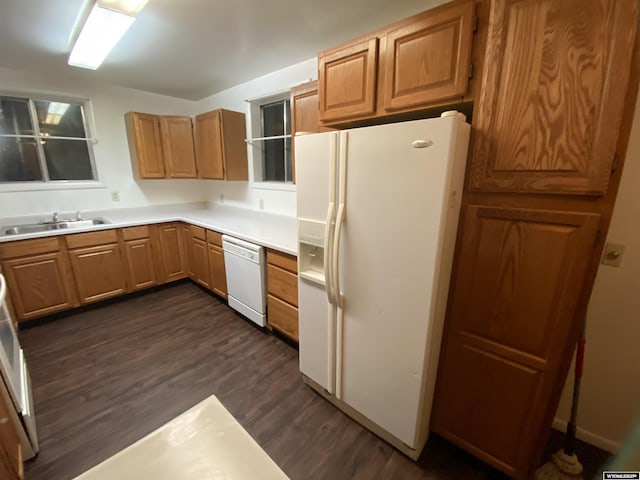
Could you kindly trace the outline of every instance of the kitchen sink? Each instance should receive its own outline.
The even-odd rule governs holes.
[[[80,228],[91,227],[89,226],[109,224],[107,220],[103,218],[96,218],[92,219],[67,220],[52,222],[46,222],[31,224],[18,225],[2,227],[2,235],[16,235],[49,231]]]

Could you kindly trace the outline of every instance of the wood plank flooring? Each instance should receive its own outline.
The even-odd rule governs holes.
[[[292,480],[391,479],[460,479],[477,480],[506,478],[438,437],[432,437],[419,461],[413,462],[340,412],[301,382],[296,349],[274,336],[256,328],[216,298],[188,281],[120,299],[79,312],[72,312],[45,323],[28,327],[19,333],[31,374],[41,449],[39,456],[25,465],[27,480],[52,480],[72,478],[144,436],[213,393]]]

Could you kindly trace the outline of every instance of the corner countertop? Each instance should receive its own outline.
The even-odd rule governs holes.
[[[0,243],[4,242],[111,229],[140,225],[179,221],[188,223],[212,230],[293,255],[297,255],[296,231],[296,218],[259,211],[224,205],[188,204],[179,204],[148,207],[116,209],[81,213],[86,218],[102,217],[111,223],[87,227],[16,235],[0,235]],[[33,223],[47,220],[46,215],[31,215],[22,217],[0,218],[0,226],[4,226]],[[60,214],[61,218],[73,215]]]

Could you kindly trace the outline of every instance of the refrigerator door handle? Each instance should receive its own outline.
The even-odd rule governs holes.
[[[347,165],[348,132],[340,132],[340,149],[338,161],[339,165],[338,180],[338,205],[336,217],[334,238],[332,248],[332,264],[331,272],[333,276],[332,281],[332,287],[334,291],[334,297],[336,301],[336,305],[340,308],[344,308],[344,301],[342,293],[340,289],[339,267],[340,253],[340,241],[342,229],[346,214],[346,187]]]
[[[325,249],[324,260],[325,284],[326,292],[328,301],[331,305],[335,305],[335,297],[332,280],[332,251],[334,227],[335,203],[330,201],[327,211],[324,240]]]

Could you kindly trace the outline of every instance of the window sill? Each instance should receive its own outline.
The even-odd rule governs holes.
[[[99,181],[59,181],[55,182],[26,182],[4,183],[0,183],[0,193],[21,192],[44,191],[70,190],[91,189],[105,189],[108,187]]]
[[[250,186],[254,189],[265,190],[287,191],[294,192],[296,191],[296,187],[294,183],[274,182],[257,182],[253,181]]]

